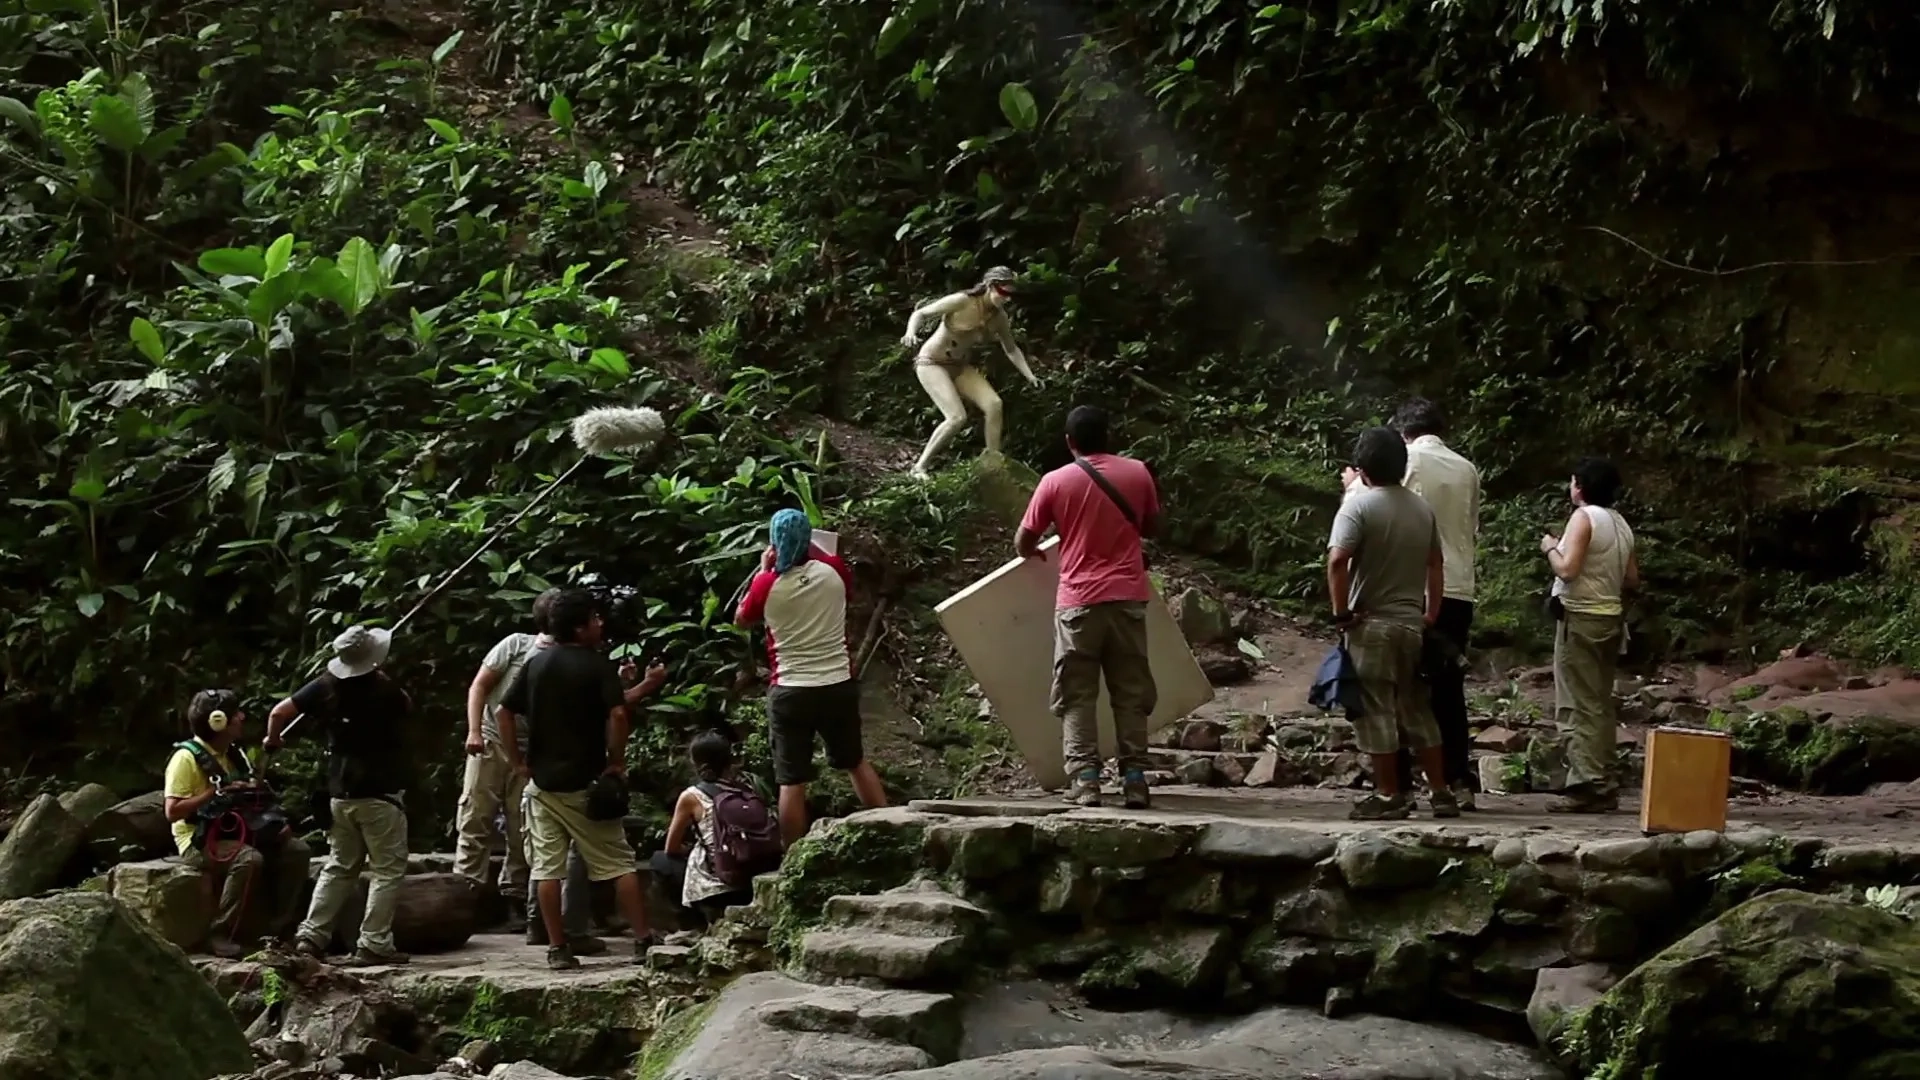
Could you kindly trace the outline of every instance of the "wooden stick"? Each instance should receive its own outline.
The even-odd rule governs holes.
[[[890,599],[883,596],[877,602],[864,634],[861,646],[857,654],[852,674],[856,679],[866,667],[878,643],[884,616],[890,604]]]

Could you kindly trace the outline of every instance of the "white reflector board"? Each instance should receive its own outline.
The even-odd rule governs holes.
[[[934,611],[1040,784],[1050,790],[1066,786],[1060,722],[1051,711],[1055,599],[1058,582],[1057,536],[1041,543],[1042,560],[1013,559],[938,605]],[[1213,691],[1157,589],[1148,607],[1149,662],[1157,685],[1157,705],[1148,722],[1152,732],[1184,717],[1213,698]],[[1110,702],[1103,680],[1099,703],[1099,736],[1102,759],[1111,759],[1116,749]]]

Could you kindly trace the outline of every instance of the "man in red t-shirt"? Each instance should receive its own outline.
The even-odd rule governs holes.
[[[1055,658],[1051,708],[1062,721],[1064,758],[1073,778],[1068,798],[1083,807],[1101,804],[1101,760],[1098,746],[1097,709],[1100,680],[1104,673],[1113,711],[1125,805],[1145,809],[1149,803],[1145,774],[1149,717],[1158,697],[1148,658],[1147,603],[1152,596],[1141,540],[1156,533],[1160,509],[1155,481],[1144,463],[1109,453],[1108,414],[1093,406],[1078,406],[1068,415],[1066,442],[1076,461],[1046,474],[1039,483],[1016,535],[1016,548],[1023,558],[1045,558],[1038,545],[1049,527],[1058,531],[1059,584],[1056,599]]]

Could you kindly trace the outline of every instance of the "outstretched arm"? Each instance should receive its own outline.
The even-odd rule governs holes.
[[[1012,332],[1011,320],[1004,310],[994,312],[990,319],[991,332],[1009,360],[1031,384],[1038,385],[1038,381],[1022,351],[1018,347]]]
[[[923,324],[930,319],[942,318],[960,309],[970,299],[965,292],[957,292],[927,303],[916,308],[910,315],[906,332],[901,340],[904,347],[915,348],[920,344]]]

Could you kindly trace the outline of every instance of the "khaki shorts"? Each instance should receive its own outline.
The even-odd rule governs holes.
[[[1364,619],[1348,633],[1348,648],[1360,683],[1362,716],[1354,721],[1357,748],[1371,755],[1393,754],[1404,748],[1416,751],[1440,745],[1442,739],[1432,712],[1430,691],[1420,674],[1424,634],[1419,627]]]
[[[595,821],[587,817],[587,791],[558,793],[542,791],[530,783],[527,789],[529,809],[527,824],[531,878],[535,881],[565,881],[570,848],[577,848],[586,864],[590,881],[597,883],[636,873],[635,854],[625,834],[623,820]]]

